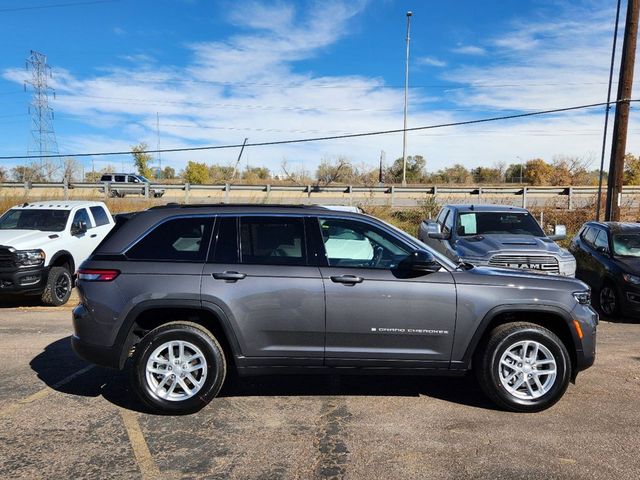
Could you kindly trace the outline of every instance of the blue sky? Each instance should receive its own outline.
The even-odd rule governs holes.
[[[0,154],[26,154],[30,139],[28,108],[30,93],[23,90],[25,60],[31,49],[45,53],[53,70],[55,125],[60,153],[121,150],[141,141],[157,146],[156,115],[160,118],[160,141],[162,148],[239,143],[246,137],[252,142],[402,128],[406,10],[412,10],[409,127],[605,101],[615,0],[573,1],[548,0],[431,2],[390,0],[256,1],[158,0],[152,1],[0,0]],[[597,165],[599,156],[604,110],[599,110],[408,134],[408,153],[424,155],[431,171],[459,162],[471,167],[538,157],[550,160],[559,155],[578,156]],[[252,165],[265,165],[277,174],[284,160],[291,169],[313,170],[321,159],[345,156],[358,165],[376,165],[383,149],[388,163],[401,155],[401,134],[276,147],[249,147],[243,159]],[[233,164],[237,149],[211,152],[163,154],[163,162],[180,170],[188,160]],[[96,169],[109,165],[130,169],[128,157],[94,158]],[[639,153],[638,124],[633,114],[628,149]],[[7,162],[7,168],[23,161]]]

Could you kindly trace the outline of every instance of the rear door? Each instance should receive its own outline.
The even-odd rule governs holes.
[[[327,265],[320,268],[326,289],[326,364],[337,366],[424,366],[437,365],[446,368],[450,359],[456,316],[456,288],[451,273],[443,269],[438,272],[409,278],[399,274],[396,266],[416,248],[404,242],[392,232],[366,221],[352,218],[327,217],[318,219],[317,231],[326,252]]]
[[[223,310],[237,339],[242,357],[239,361],[254,365],[322,365],[324,353],[325,313],[323,282],[318,267],[310,265],[306,236],[305,218],[301,216],[219,216],[214,235],[215,244],[203,271],[202,284],[202,301],[207,306]]]

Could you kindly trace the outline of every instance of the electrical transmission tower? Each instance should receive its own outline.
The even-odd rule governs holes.
[[[51,76],[51,69],[44,54],[32,50],[26,64],[27,69],[31,74],[31,79],[25,81],[25,89],[27,84],[33,88],[29,112],[31,116],[31,141],[28,151],[28,155],[39,155],[38,169],[40,174],[50,173],[45,171],[45,162],[43,156],[59,153],[56,137],[53,125],[54,112],[49,103],[49,93],[51,92],[55,99],[55,90],[48,85],[48,80]]]

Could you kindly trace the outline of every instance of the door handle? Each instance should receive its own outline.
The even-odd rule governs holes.
[[[363,282],[363,278],[361,277],[356,276],[352,275],[342,275],[338,276],[330,276],[331,280],[335,283],[340,283],[350,285],[352,285]]]
[[[245,273],[241,273],[233,271],[227,271],[221,272],[212,273],[213,278],[219,280],[226,280],[235,281],[243,279],[247,276]]]

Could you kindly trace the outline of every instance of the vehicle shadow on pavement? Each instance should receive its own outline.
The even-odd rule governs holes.
[[[11,297],[0,298],[0,309],[5,308],[33,307],[43,306],[40,296],[33,295],[29,295],[15,296],[9,296]]]
[[[230,374],[219,396],[229,399],[235,397],[276,396],[397,396],[416,397],[423,396],[474,407],[495,410],[495,406],[485,398],[472,375],[461,377],[432,377],[401,375],[324,375],[320,374],[300,375],[274,375],[244,378]],[[151,412],[139,401],[129,385],[128,373],[97,367],[92,368],[66,382],[63,381],[90,365],[75,356],[70,344],[70,336],[50,344],[29,363],[31,367],[41,381],[54,390],[71,395],[89,397],[102,397],[120,407],[144,413]]]

